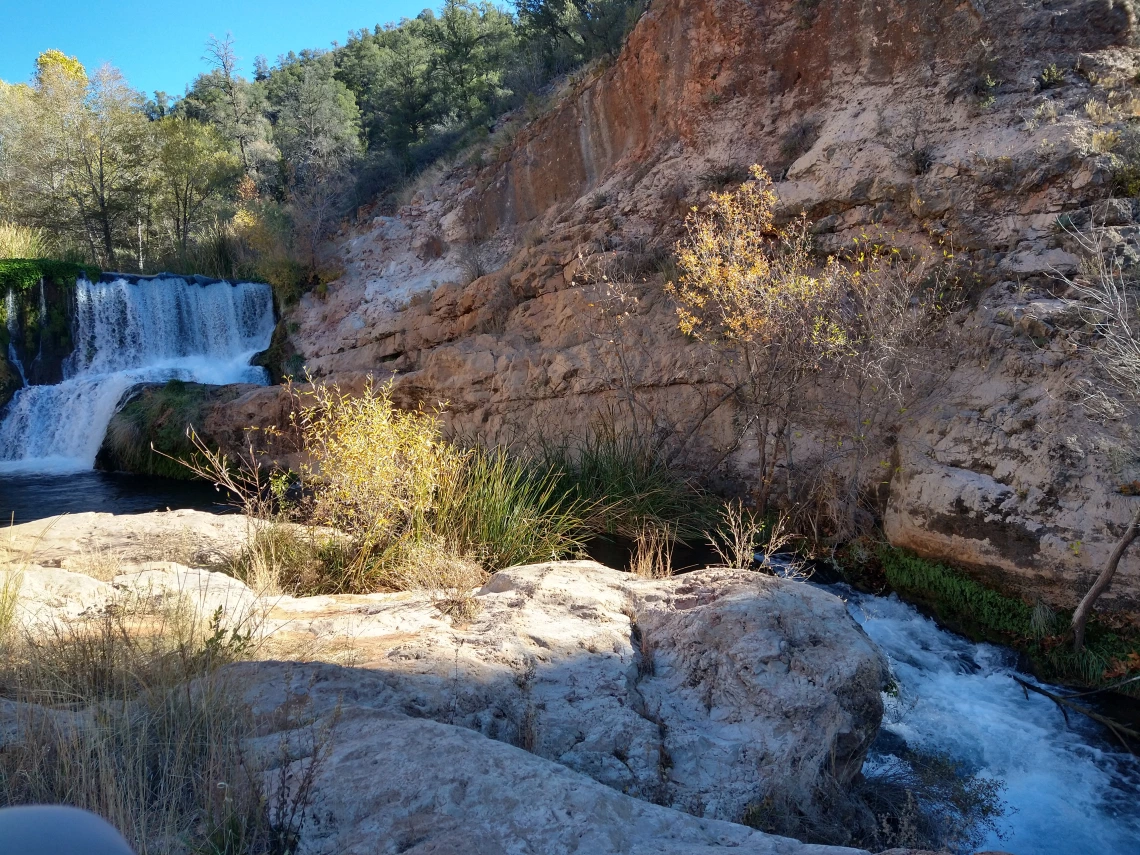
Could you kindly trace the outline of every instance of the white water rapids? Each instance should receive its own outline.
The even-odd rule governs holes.
[[[1014,653],[989,644],[976,644],[945,630],[896,598],[882,598],[838,586],[827,589],[845,598],[853,616],[888,656],[899,694],[888,697],[883,729],[913,747],[949,755],[977,774],[1005,782],[1004,798],[1011,810],[1000,822],[1005,838],[991,837],[979,848],[1024,855],[1133,855],[1140,852],[1140,759],[1125,752],[1102,728],[1071,712],[1069,725],[1051,700],[1033,693],[1026,694],[1012,678],[1017,673]],[[890,763],[891,757],[872,751],[867,770]]]
[[[271,289],[265,284],[216,282],[202,286],[174,276],[131,282],[123,278],[93,283],[81,278],[76,287],[75,350],[63,365],[64,380],[56,385],[25,386],[16,393],[0,422],[0,472],[65,472],[91,469],[108,425],[123,395],[138,384],[178,379],[208,384],[267,383],[265,369],[249,365],[252,357],[269,346],[274,326]]]

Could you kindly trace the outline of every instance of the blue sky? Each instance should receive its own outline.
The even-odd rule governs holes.
[[[0,79],[20,83],[31,77],[36,55],[51,47],[77,57],[90,69],[108,62],[120,68],[134,87],[151,94],[156,88],[181,97],[187,84],[206,67],[202,58],[207,37],[232,32],[244,74],[250,75],[255,55],[265,55],[272,64],[280,53],[307,48],[330,48],[333,41],[345,42],[348,31],[417,15],[424,7],[438,8],[439,0],[195,0],[0,0]]]

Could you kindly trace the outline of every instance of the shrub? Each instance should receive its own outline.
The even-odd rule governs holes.
[[[819,137],[819,126],[816,121],[809,119],[801,119],[794,123],[785,134],[781,141],[780,154],[783,159],[790,162],[796,160],[811,149]]]
[[[1111,189],[1114,195],[1127,198],[1140,197],[1140,131],[1131,125],[1119,133],[1114,132],[1113,143],[1111,150],[1112,185]]]
[[[1062,85],[1064,81],[1064,71],[1054,63],[1049,64],[1051,65],[1046,66],[1038,77],[1039,86],[1043,90]]]
[[[369,382],[360,396],[343,393],[338,387],[317,385],[300,394],[295,426],[309,461],[301,470],[300,485],[307,498],[299,510],[312,522],[345,532],[345,542],[327,537],[302,548],[283,546],[284,554],[293,555],[306,589],[333,592],[363,591],[412,585],[422,574],[425,552],[434,550],[449,560],[476,564],[486,570],[565,556],[580,548],[583,523],[579,501],[559,490],[558,474],[548,466],[515,459],[503,451],[464,450],[444,440],[437,412],[400,410],[392,402],[390,385],[377,388]]]

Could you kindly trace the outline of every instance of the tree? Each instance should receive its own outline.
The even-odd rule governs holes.
[[[1082,270],[1075,278],[1057,274],[1070,290],[1065,299],[1086,321],[1095,334],[1092,342],[1078,341],[1078,350],[1091,360],[1096,371],[1096,381],[1090,398],[1094,402],[1113,394],[1134,410],[1140,399],[1140,324],[1137,320],[1135,282],[1129,279],[1109,246],[1105,246],[1105,234],[1094,231],[1088,234],[1070,233],[1085,252],[1086,260]],[[1117,542],[1095,580],[1079,602],[1071,621],[1075,651],[1080,652],[1084,645],[1085,630],[1097,601],[1110,586],[1123,557],[1140,534],[1140,505],[1137,505]]]
[[[236,179],[241,171],[241,162],[229,149],[228,143],[217,129],[196,120],[171,116],[157,123],[158,150],[155,166],[159,203],[172,231],[172,241],[184,257],[188,253],[191,234],[208,202],[222,194]]]
[[[315,266],[317,246],[332,222],[341,212],[345,189],[351,169],[361,150],[359,112],[352,94],[344,84],[333,77],[331,66],[315,61],[302,63],[294,86],[285,89],[280,102],[274,137],[281,151],[296,222],[302,231],[311,261]]]
[[[117,70],[105,65],[90,78],[79,62],[56,51],[47,51],[38,58],[32,86],[19,99],[22,107],[6,121],[12,144],[5,146],[6,173],[18,182],[25,219],[58,234],[67,235],[85,242],[92,256],[107,266],[114,266],[119,248],[130,245],[139,225],[139,201],[145,187],[149,139],[141,94],[130,88]]]
[[[518,0],[516,5],[520,21],[533,38],[540,40],[546,45],[548,56],[553,57],[569,46],[574,53],[576,61],[582,62],[604,54],[614,56],[620,49],[627,35],[647,5],[646,0]]]
[[[754,165],[751,179],[734,191],[712,194],[708,210],[694,210],[686,220],[686,236],[676,245],[680,282],[666,287],[675,299],[681,331],[710,345],[744,414],[739,435],[753,434],[759,471],[758,505],[763,512],[772,499],[778,467],[783,466],[787,503],[795,504],[793,442],[796,426],[813,432],[831,452],[814,466],[818,475],[835,483],[827,521],[833,538],[853,535],[865,467],[902,413],[920,361],[917,351],[950,306],[929,256],[909,257],[881,242],[863,236],[845,253],[819,260],[813,253],[809,224],[803,216],[782,227],[775,226],[776,195],[764,170]],[[818,513],[812,512],[808,521],[819,532]]]
[[[754,166],[751,179],[734,192],[712,194],[708,212],[694,211],[686,220],[686,236],[677,244],[680,284],[668,287],[677,302],[680,330],[705,342],[724,355],[746,417],[741,433],[750,431],[754,436],[760,476],[759,506],[766,510],[771,495],[776,467],[790,449],[789,441],[794,412],[803,397],[804,386],[821,365],[845,345],[844,331],[833,323],[828,314],[838,295],[839,282],[833,262],[821,274],[813,274],[808,227],[803,219],[782,230],[773,225],[777,198],[765,171]]]
[[[233,37],[228,34],[223,40],[210,36],[204,58],[211,67],[211,71],[198,77],[184,99],[179,104],[179,109],[185,116],[214,124],[226,139],[231,142],[241,162],[243,171],[261,187],[267,189],[273,185],[273,167],[279,155],[270,142],[271,127],[265,113],[264,97],[261,88],[238,75],[237,66],[239,59],[235,51]]]
[[[487,108],[500,82],[506,54],[515,44],[512,22],[509,16],[487,3],[476,4],[467,0],[446,0],[440,16],[431,20],[424,33],[434,49],[433,61],[444,84],[442,91],[446,99],[448,112],[454,112],[462,122],[468,122]]]

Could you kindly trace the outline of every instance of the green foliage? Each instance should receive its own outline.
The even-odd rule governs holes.
[[[1110,155],[1112,170],[1112,193],[1118,197],[1131,198],[1140,197],[1140,129],[1130,125],[1120,132]]]
[[[29,84],[0,84],[0,220],[20,227],[20,246],[88,260],[119,270],[198,272],[220,277],[257,276],[273,282],[287,301],[319,283],[318,247],[353,208],[370,203],[395,204],[401,190],[438,160],[485,141],[499,115],[530,102],[553,77],[595,57],[614,54],[644,7],[644,0],[525,0],[516,15],[485,0],[443,0],[441,10],[351,34],[343,47],[285,53],[273,67],[258,57],[253,80],[241,77],[234,41],[210,37],[206,50],[207,71],[194,79],[183,98],[173,102],[162,92],[147,100],[108,65],[89,75],[80,63],[54,50],[42,54]]]
[[[966,622],[992,633],[1001,633],[1027,638],[1031,632],[1033,609],[1021,601],[998,593],[946,566],[929,562],[900,550],[882,549],[879,556],[884,574],[891,587],[901,593],[921,600],[933,606],[939,614],[957,624]]]
[[[96,266],[49,259],[0,259],[0,295],[12,290],[18,293],[29,290],[43,279],[64,287],[73,287],[81,275],[92,281],[96,281],[102,273]]]
[[[1038,77],[1039,86],[1043,90],[1062,85],[1064,81],[1064,71],[1054,63],[1049,64],[1051,65],[1046,66]]]
[[[446,538],[459,554],[474,556],[485,569],[492,571],[515,565],[557,559],[577,552],[582,546],[584,502],[563,490],[559,471],[512,457],[502,450],[475,449],[467,453],[458,477],[443,484],[433,518],[433,529],[438,536]]]
[[[524,28],[542,43],[549,62],[568,61],[576,64],[600,56],[615,56],[627,35],[647,4],[642,0],[519,0],[517,5],[520,22]]]
[[[557,491],[581,509],[589,532],[635,539],[648,527],[663,529],[667,527],[683,542],[699,542],[716,522],[719,503],[699,488],[689,477],[669,466],[661,454],[642,436],[620,433],[611,425],[603,424],[592,429],[578,440],[541,444],[538,456],[541,467],[557,473]]]
[[[907,598],[931,609],[942,622],[971,636],[1011,646],[1027,655],[1043,678],[1059,682],[1099,687],[1111,684],[1140,654],[1140,634],[1112,628],[1101,619],[1089,623],[1084,651],[1077,654],[1065,637],[1071,618],[1066,612],[1055,614],[1041,606],[1033,607],[1016,598],[1000,593],[968,577],[960,571],[942,564],[930,562],[899,549],[884,547],[877,552],[881,570],[889,587]],[[1133,684],[1122,691],[1139,694]]]

